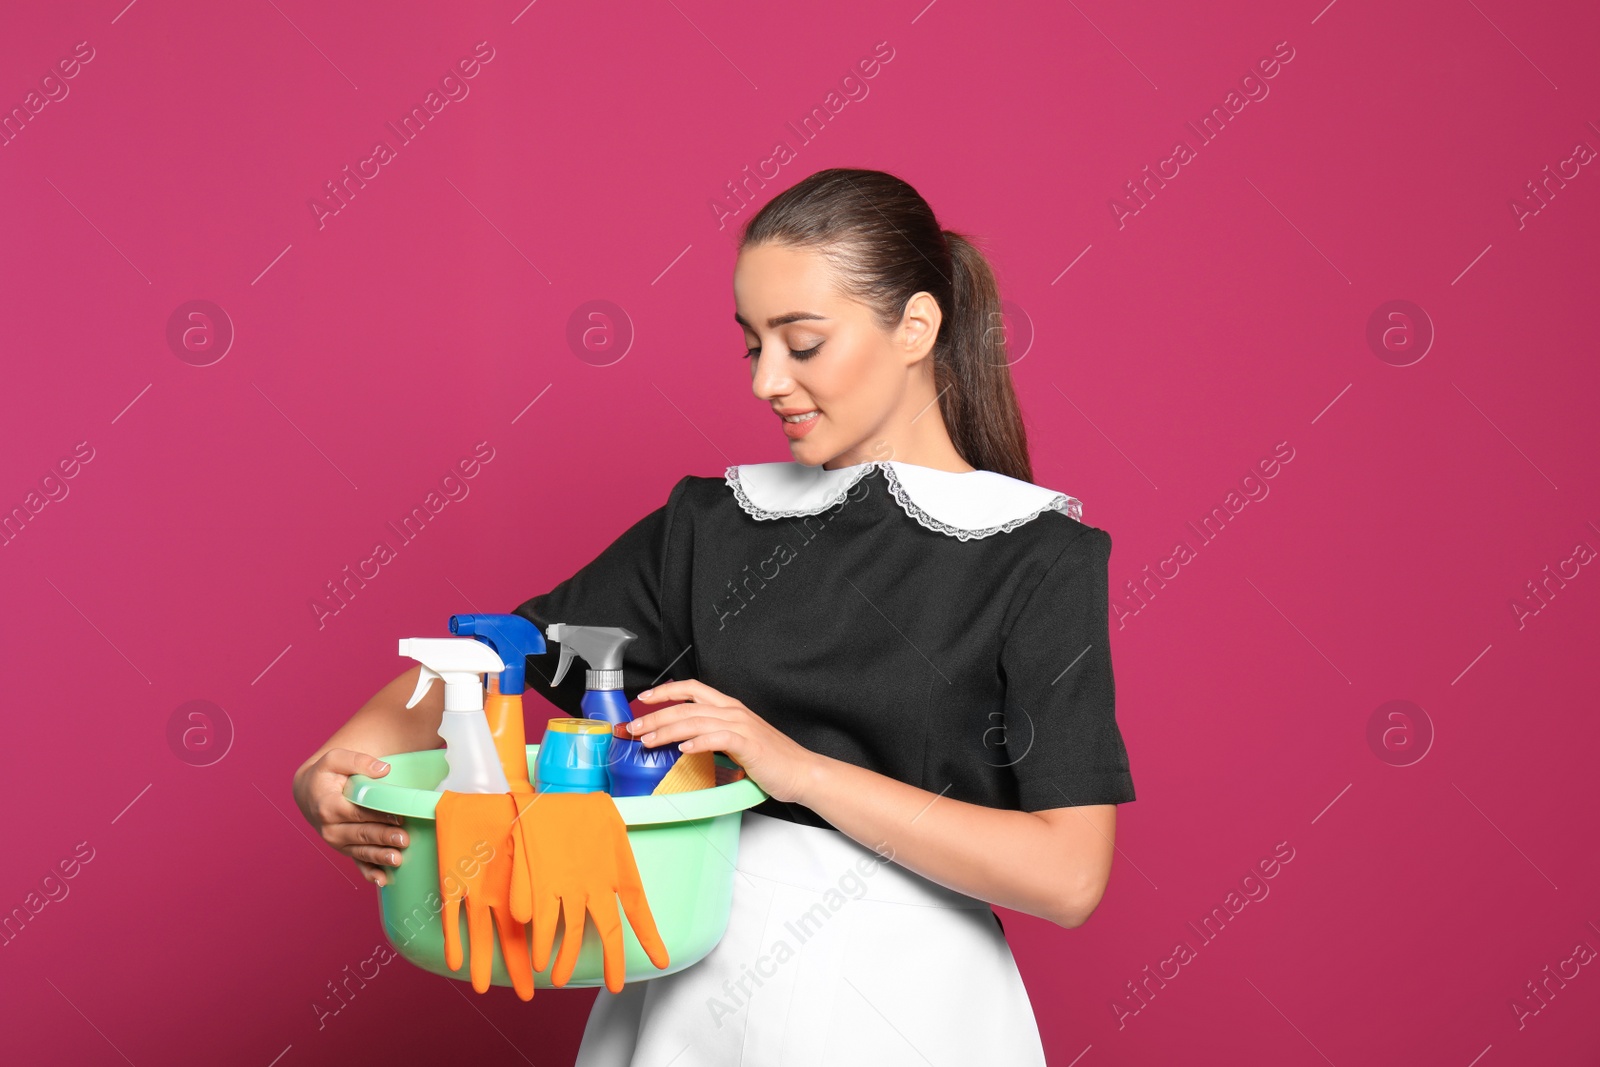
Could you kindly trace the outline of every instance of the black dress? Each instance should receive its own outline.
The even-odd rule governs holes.
[[[695,678],[737,699],[806,748],[959,800],[1023,811],[1135,800],[1127,754],[1116,722],[1108,627],[1109,534],[1071,516],[1082,507],[1071,497],[1008,530],[964,538],[915,522],[891,492],[885,463],[821,471],[839,503],[818,508],[789,489],[762,499],[799,506],[762,508],[732,467],[730,479],[686,476],[673,488],[666,504],[646,515],[574,576],[515,609],[542,628],[554,622],[625,627],[639,636],[626,649],[623,690],[628,697],[665,680]],[[527,661],[533,688],[575,717],[584,691],[583,671],[571,670],[558,688],[548,687],[560,646]],[[815,826],[829,825],[803,806],[769,800],[752,811]],[[914,476],[959,480],[970,476],[918,467]],[[905,470],[896,473],[902,495],[911,493]],[[934,523],[942,521],[914,501],[910,504]],[[930,508],[944,503],[922,491]]]
[[[731,466],[723,478],[684,476],[664,504],[638,521],[574,576],[515,609],[543,629],[553,622],[625,627],[639,636],[625,650],[624,691],[627,697],[667,680],[695,678],[737,699],[801,746],[955,800],[1022,811],[1133,801],[1135,793],[1115,708],[1108,621],[1109,533],[1081,522],[1081,504],[1071,496],[988,471],[948,472],[892,461],[876,461],[830,471],[789,462]],[[1008,1062],[1044,1062],[1024,989],[989,907],[890,862],[852,917],[853,936],[880,938],[877,957],[807,945],[813,967],[790,966],[725,1018],[705,1008],[726,975],[748,974],[776,930],[777,894],[802,910],[814,886],[800,872],[870,853],[804,806],[769,799],[743,816],[734,917],[713,955],[680,973],[598,994],[578,1062],[583,1067],[636,1062],[698,1044],[694,1063],[761,1063],[768,1054],[800,1062],[871,1062],[871,1043],[855,1030],[889,1014],[881,1005],[905,993],[899,1022],[919,1028],[946,1059],[963,1040],[986,1062],[1008,1041]],[[926,939],[973,939],[967,951],[989,961],[965,994],[949,983],[949,960],[933,986],[910,993],[918,969],[904,963]],[[528,659],[529,686],[577,717],[584,683],[579,669],[551,688],[559,645]],[[845,976],[859,993],[876,975],[883,979],[866,1016],[830,990]]]

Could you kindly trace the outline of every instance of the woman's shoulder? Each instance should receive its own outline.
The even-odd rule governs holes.
[[[1022,539],[1046,552],[1051,545],[1063,546],[1091,529],[1083,521],[1083,502],[1069,492],[987,469],[958,473],[893,462],[885,464],[889,487],[905,509],[916,521],[966,541],[995,539],[1001,535],[1026,532]]]
[[[722,475],[702,475],[688,474],[680,477],[671,490],[668,501],[669,506],[687,506],[696,510],[703,510],[710,507],[724,506],[733,502],[733,498]]]

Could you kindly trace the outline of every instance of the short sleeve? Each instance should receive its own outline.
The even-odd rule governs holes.
[[[1112,537],[1105,531],[1090,526],[1058,554],[1013,621],[1001,648],[1001,665],[1005,686],[1005,746],[1017,784],[1021,810],[1034,811],[1057,807],[1125,803],[1136,799],[1125,746],[1115,718],[1115,691],[1109,643],[1108,569]]]
[[[529,598],[513,610],[544,631],[553,623],[624,628],[638,636],[623,649],[623,692],[628,699],[662,680],[681,649],[667,649],[663,613],[663,595],[675,512],[689,480],[685,477],[675,486],[666,503],[635,522],[592,560],[548,592]],[[580,703],[585,693],[585,673],[582,658],[575,659],[558,687],[549,685],[559,666],[561,645],[548,640],[546,653],[527,656],[527,690],[536,691],[572,717],[581,717]]]

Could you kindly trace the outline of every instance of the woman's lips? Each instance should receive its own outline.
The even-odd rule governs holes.
[[[799,422],[792,422],[786,419],[782,420],[783,431],[789,439],[796,440],[806,436],[820,420],[821,416],[819,411],[816,415]]]

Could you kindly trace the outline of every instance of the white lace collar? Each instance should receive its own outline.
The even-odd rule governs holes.
[[[964,541],[1011,530],[1051,509],[1081,521],[1082,503],[1072,496],[991,471],[952,472],[883,459],[830,470],[789,461],[736,465],[726,468],[725,480],[742,508],[755,519],[773,519],[813,515],[841,503],[847,492],[873,469],[882,469],[892,494],[903,509],[921,525]]]

